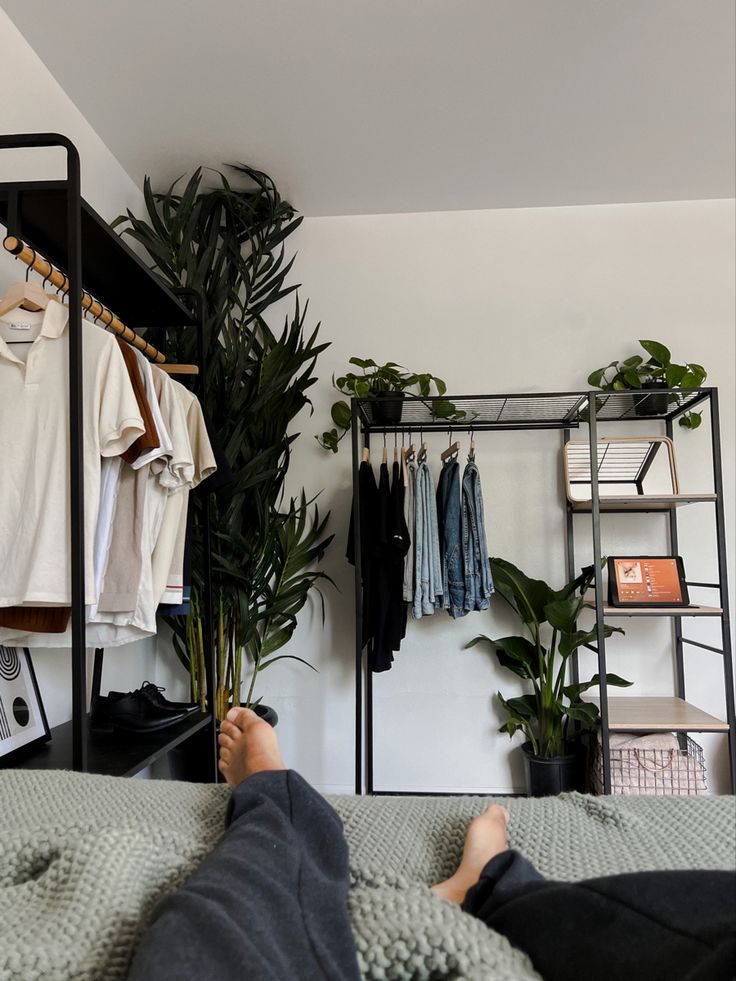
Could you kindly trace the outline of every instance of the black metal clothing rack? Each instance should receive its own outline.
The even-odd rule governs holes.
[[[600,679],[600,726],[604,793],[611,793],[609,733],[611,724],[606,680],[606,644],[603,630],[604,616],[633,616],[634,611],[604,609],[601,533],[601,514],[620,511],[611,501],[601,502],[597,463],[598,427],[599,423],[660,422],[671,440],[675,419],[705,402],[710,406],[711,448],[714,494],[702,497],[714,504],[718,568],[718,582],[688,584],[717,591],[721,607],[682,611],[677,616],[670,610],[657,610],[658,615],[671,618],[674,626],[675,672],[675,697],[685,701],[684,645],[719,654],[723,659],[726,723],[711,717],[712,722],[675,723],[668,728],[681,736],[688,731],[721,731],[727,733],[732,793],[736,788],[736,716],[728,588],[718,392],[713,388],[668,391],[668,409],[638,416],[631,392],[608,393],[597,391],[467,396],[445,396],[438,398],[384,397],[377,419],[374,399],[352,399],[353,527],[355,551],[355,794],[379,794],[374,785],[373,725],[374,721],[372,676],[362,645],[362,589],[359,467],[362,446],[369,447],[371,434],[405,434],[559,430],[564,444],[570,440],[571,431],[587,424],[591,498],[586,509],[567,502],[566,567],[570,579],[575,573],[574,513],[586,510],[591,516],[595,578],[594,603],[597,628],[596,649]],[[707,645],[682,635],[683,614],[719,616],[721,624],[721,648]],[[678,544],[677,503],[652,507],[644,494],[640,502],[624,510],[667,514],[671,552],[677,554]],[[388,425],[385,421],[388,402],[401,411],[400,421]],[[452,419],[440,417],[434,405],[444,410],[449,400],[457,411]],[[678,504],[694,503],[698,496],[680,496]],[[578,680],[577,654],[572,665],[574,682]],[[644,394],[636,396],[639,403],[651,396]],[[645,473],[636,474],[640,485]]]
[[[136,330],[157,330],[165,340],[167,328],[193,327],[198,331],[199,399],[205,405],[204,339],[200,297],[193,291],[180,291],[193,297],[196,313],[192,314],[82,198],[80,161],[77,149],[67,137],[54,133],[0,135],[0,149],[63,148],[66,152],[66,180],[26,181],[0,183],[0,219],[9,234],[25,242],[68,276],[71,541],[71,648],[72,720],[54,729],[51,741],[19,764],[36,768],[71,768],[77,771],[132,775],[199,730],[211,726],[212,780],[216,779],[216,740],[214,708],[158,733],[114,745],[109,740],[100,744],[90,737],[87,714],[87,679],[84,562],[84,540],[82,294],[84,287]],[[204,653],[211,692],[214,672],[208,506],[206,496],[201,503],[205,550]],[[95,650],[92,690],[99,693],[103,661],[103,649]]]

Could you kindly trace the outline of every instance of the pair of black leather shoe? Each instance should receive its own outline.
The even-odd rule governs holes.
[[[176,724],[198,710],[197,704],[168,701],[163,695],[163,689],[145,681],[141,688],[127,693],[110,691],[107,696],[97,696],[93,699],[90,716],[90,727],[97,732],[111,732],[116,729],[134,732],[148,732],[157,731]]]

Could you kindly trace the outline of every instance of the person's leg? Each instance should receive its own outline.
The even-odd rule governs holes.
[[[251,981],[292,978],[320,981],[340,981],[360,978],[347,908],[348,854],[339,816],[297,773],[285,769],[273,729],[250,711],[234,710],[222,725],[220,737],[220,768],[233,789],[226,833],[216,847],[180,889],[163,900],[155,910],[134,959],[127,981],[227,981],[246,977]]]
[[[508,848],[504,811],[496,806],[471,823],[461,863],[454,876],[432,888],[441,897],[455,902],[526,952],[545,981],[565,981],[573,977],[594,977],[599,981],[732,981],[736,952],[733,924],[736,920],[736,877],[733,873],[704,871],[642,872],[571,883],[547,882],[524,857]]]

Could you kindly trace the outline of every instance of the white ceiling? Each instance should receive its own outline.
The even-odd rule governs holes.
[[[151,173],[157,187],[200,164],[247,161],[269,172],[298,209],[309,215],[427,211],[734,197],[734,0],[208,0],[75,0],[66,4],[37,0],[1,0],[9,15],[136,182]]]

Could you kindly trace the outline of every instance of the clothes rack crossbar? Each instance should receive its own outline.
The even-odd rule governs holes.
[[[167,359],[156,348],[123,323],[107,308],[87,292],[83,290],[81,302],[83,308],[91,314],[95,321],[99,321],[104,327],[122,338],[156,363],[163,364]],[[59,290],[68,295],[70,288],[69,278],[30,247],[14,236],[7,236],[3,242],[3,247],[16,258],[24,263],[33,271]]]

